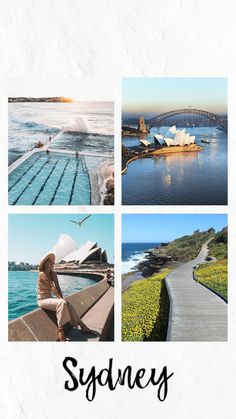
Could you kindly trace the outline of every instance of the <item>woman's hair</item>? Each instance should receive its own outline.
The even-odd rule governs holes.
[[[38,268],[40,268],[39,271],[42,272],[44,271],[45,265],[44,267],[45,262],[44,260],[43,264],[40,264],[42,265]]]
[[[43,272],[45,269],[45,264],[49,259],[50,261],[50,257],[46,258],[41,266],[40,272]]]

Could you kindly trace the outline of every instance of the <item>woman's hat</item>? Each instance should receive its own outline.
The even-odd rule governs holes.
[[[51,260],[54,265],[55,261],[55,254],[51,253],[49,253],[43,257],[40,261],[39,266],[39,271],[42,271],[43,267],[44,264],[47,259],[51,259]]]

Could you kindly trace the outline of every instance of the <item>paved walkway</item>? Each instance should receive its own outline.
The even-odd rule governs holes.
[[[128,275],[123,279],[122,280],[122,292],[126,291],[130,286],[132,283],[132,282],[140,280],[145,279],[142,275],[142,273],[138,271],[139,272],[135,272],[132,274]]]
[[[167,341],[227,341],[227,304],[220,298],[212,292],[200,284],[193,280],[193,267],[199,263],[203,262],[208,252],[207,243],[203,245],[197,258],[176,268],[166,279],[166,283],[171,303]]]

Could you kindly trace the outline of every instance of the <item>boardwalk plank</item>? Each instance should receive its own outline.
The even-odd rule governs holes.
[[[193,280],[193,267],[204,261],[208,253],[207,244],[205,242],[198,256],[193,260],[183,264],[170,273],[166,279],[166,284],[171,304],[167,340],[172,341],[227,341],[227,304],[211,291]]]

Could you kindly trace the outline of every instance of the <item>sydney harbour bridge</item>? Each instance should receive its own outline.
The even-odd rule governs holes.
[[[158,126],[160,126],[162,122],[166,119],[177,115],[184,114],[197,115],[202,116],[209,119],[210,120],[215,123],[215,125],[219,126],[224,129],[223,130],[227,131],[227,119],[225,118],[210,112],[202,110],[191,108],[187,108],[183,109],[175,110],[167,112],[166,112],[150,119],[146,121],[148,127],[150,128]]]

